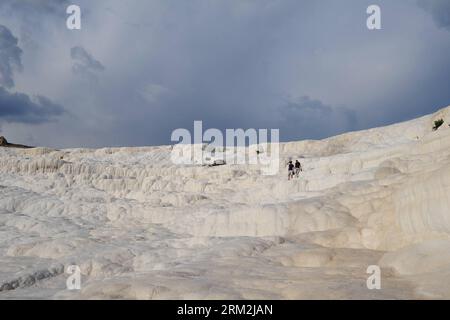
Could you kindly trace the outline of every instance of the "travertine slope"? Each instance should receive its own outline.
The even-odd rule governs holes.
[[[23,298],[49,298],[72,299],[85,298],[170,299],[295,299],[336,298],[340,299],[403,298],[450,298],[450,203],[450,107],[429,116],[391,126],[349,133],[320,141],[303,141],[280,144],[281,166],[279,175],[264,176],[255,165],[227,165],[214,167],[173,165],[170,159],[171,146],[157,147],[53,150],[44,148],[28,149],[0,148],[0,299]],[[65,267],[73,264],[80,266],[82,273],[82,290],[67,291]],[[366,285],[368,265],[380,265],[382,272],[382,290],[368,290]],[[288,181],[284,164],[289,158],[300,159],[305,170],[298,180]],[[432,130],[434,121],[442,118],[446,123],[436,131]]]

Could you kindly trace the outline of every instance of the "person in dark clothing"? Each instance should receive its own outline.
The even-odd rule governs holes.
[[[290,179],[294,177],[294,165],[291,160],[290,162],[289,160],[288,167],[288,180],[292,180]]]
[[[296,159],[295,166],[295,176],[298,178],[301,171],[302,171],[302,167],[300,162],[297,160]]]

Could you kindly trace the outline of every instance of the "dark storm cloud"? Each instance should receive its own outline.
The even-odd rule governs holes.
[[[70,53],[74,63],[72,67],[73,74],[79,74],[83,76],[86,76],[90,78],[94,77],[94,73],[104,71],[105,69],[101,62],[97,60],[82,47],[81,46],[77,46],[72,48]]]
[[[25,70],[15,80],[20,92],[38,92],[63,103],[65,108],[80,119],[75,122],[64,116],[56,124],[40,126],[40,141],[58,146],[145,145],[170,143],[171,131],[177,128],[192,128],[193,120],[203,120],[205,128],[279,128],[282,141],[324,137],[345,131],[383,125],[430,113],[450,103],[450,92],[447,87],[450,82],[450,42],[447,34],[437,26],[448,28],[448,1],[421,0],[422,9],[417,4],[417,0],[376,0],[382,11],[382,30],[370,31],[366,28],[367,8],[373,0],[219,0],[215,1],[193,0],[128,0],[76,0],[82,11],[82,30],[67,30],[65,8],[73,1],[29,0],[0,0],[0,19],[20,40],[20,46],[24,52],[22,59]],[[53,131],[64,127],[65,137],[53,135]],[[287,101],[285,97],[304,97]]]
[[[322,138],[346,131],[371,127],[408,119],[434,111],[449,102],[447,93],[440,88],[447,82],[448,48],[440,42],[439,35],[434,27],[426,37],[420,38],[425,14],[414,2],[382,0],[378,1],[383,13],[383,31],[368,31],[366,25],[366,9],[372,2],[364,0],[330,1],[295,0],[271,1],[216,1],[205,6],[203,1],[131,1],[126,3],[111,0],[95,2],[92,12],[111,8],[116,13],[98,16],[98,25],[106,26],[99,34],[92,33],[89,49],[94,41],[103,52],[111,52],[107,62],[115,67],[102,80],[103,92],[95,91],[98,103],[92,105],[100,114],[101,107],[114,123],[109,128],[105,127],[105,139],[122,145],[169,144],[171,131],[177,128],[192,128],[193,120],[203,120],[205,127],[222,129],[233,128],[279,128],[282,141],[310,138]],[[136,97],[136,91],[142,96],[143,88],[155,85],[167,88],[168,95],[153,95],[145,101]],[[425,48],[435,47],[433,67],[428,63],[429,53],[421,55]],[[136,25],[148,24],[146,28],[131,28],[123,21],[131,21]],[[306,96],[315,97],[288,101],[282,99],[287,96],[297,97]]]
[[[36,96],[33,100],[27,95],[23,93],[11,93],[3,87],[10,88],[15,86],[13,75],[14,69],[23,70],[21,59],[22,51],[18,46],[18,39],[13,35],[9,29],[0,24],[0,116],[0,121],[12,123],[23,123],[36,124],[50,121],[53,117],[58,116],[64,113],[64,109],[60,106],[54,103],[49,99],[40,95]]]
[[[22,50],[18,46],[18,40],[11,32],[6,26],[0,25],[0,85],[10,88],[14,86],[13,73],[14,69],[21,70],[22,68],[21,58],[22,54]]]
[[[65,9],[69,3],[69,0],[2,0],[0,3],[0,8],[6,11],[10,14],[18,15],[27,14],[34,14],[32,15],[41,14],[56,13],[65,12]]]
[[[48,122],[64,113],[64,109],[59,105],[54,103],[47,98],[42,96],[37,96],[33,101],[28,95],[21,93],[11,93],[0,86],[0,122],[19,123],[38,124]]]
[[[307,96],[288,102],[285,106],[279,109],[283,118],[279,126],[283,129],[281,133],[291,139],[298,139],[323,138],[348,131],[352,131],[358,129],[357,116],[355,111],[342,107],[332,107],[321,102],[321,101],[312,99]]]
[[[420,7],[421,7],[431,14],[438,27],[449,29],[450,31],[450,0],[419,0],[418,2]]]
[[[35,51],[41,46],[46,45],[41,41],[46,39],[49,25],[53,28],[60,28],[65,26],[66,12],[66,7],[70,4],[70,0],[0,0],[0,19],[9,21],[16,32],[20,37],[22,47],[24,50],[29,49]]]

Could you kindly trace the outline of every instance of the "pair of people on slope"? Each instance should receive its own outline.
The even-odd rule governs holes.
[[[289,161],[288,166],[288,180],[290,180],[294,178],[294,176],[298,178],[300,173],[301,170],[302,172],[302,167],[300,162],[297,160],[296,159],[295,166],[292,161]]]

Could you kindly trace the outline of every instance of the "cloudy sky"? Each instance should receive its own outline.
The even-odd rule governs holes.
[[[125,146],[169,144],[172,131],[177,128],[193,129],[193,120],[202,120],[205,128],[279,128],[282,141],[326,137],[347,131],[367,128],[406,120],[435,111],[450,104],[450,0],[205,0],[73,0],[0,0],[0,133],[13,142],[58,147],[78,147]],[[366,8],[377,3],[382,9],[382,30],[369,31],[366,26]],[[75,3],[82,8],[82,30],[66,29],[66,7]]]

